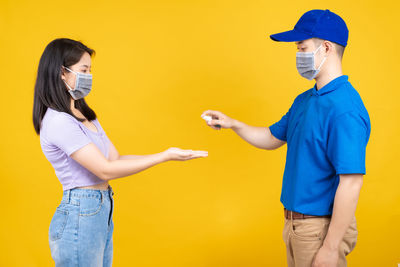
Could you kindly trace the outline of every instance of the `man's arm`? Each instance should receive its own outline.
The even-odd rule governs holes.
[[[340,174],[340,181],[335,196],[332,217],[328,231],[322,246],[316,256],[313,266],[336,266],[338,258],[338,250],[345,233],[350,224],[355,213],[358,200],[363,181],[363,174]]]
[[[251,126],[237,120],[233,119],[222,113],[218,111],[207,110],[202,114],[207,115],[212,117],[211,121],[207,123],[211,128],[218,130],[221,128],[231,129],[237,134],[244,140],[250,144],[258,148],[270,150],[276,149],[285,144],[286,142],[278,139],[273,135],[268,127],[259,127]],[[220,125],[220,127],[216,127],[216,125]]]
[[[244,140],[250,144],[258,148],[269,150],[277,149],[278,148],[287,142],[280,140],[273,136],[269,128],[267,127],[259,127],[251,126],[239,121],[234,120],[231,129],[237,134]]]

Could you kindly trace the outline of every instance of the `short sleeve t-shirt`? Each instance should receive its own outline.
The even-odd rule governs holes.
[[[110,141],[96,117],[92,122],[97,128],[97,132],[90,130],[82,123],[69,114],[64,112],[60,112],[50,108],[48,108],[42,120],[40,135],[40,142],[42,150],[45,156],[49,161],[53,167],[56,175],[61,183],[64,190],[82,186],[88,186],[105,182],[70,157],[72,153],[90,143],[95,144],[107,159],[109,151]]]
[[[366,174],[365,161],[367,144],[369,139],[371,128],[369,115],[360,96],[348,80],[348,75],[343,75],[331,81],[319,90],[315,86],[297,96],[286,114],[277,122],[268,127],[276,138],[287,142],[287,148],[286,161],[282,184],[281,201],[286,209],[310,215],[328,215],[332,214],[335,195],[341,174]]]

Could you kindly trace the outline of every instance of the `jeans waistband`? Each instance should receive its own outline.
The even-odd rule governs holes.
[[[107,199],[107,196],[112,197],[114,194],[112,187],[108,184],[108,189],[104,190],[97,189],[77,188],[70,189],[63,191],[63,195],[61,203],[72,203],[71,199],[88,198],[102,198]]]

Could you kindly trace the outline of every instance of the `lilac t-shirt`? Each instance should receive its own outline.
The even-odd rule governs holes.
[[[106,158],[108,157],[110,141],[97,119],[92,121],[97,128],[97,132],[90,130],[82,123],[69,114],[64,112],[59,112],[51,108],[48,108],[42,121],[40,133],[40,143],[44,154],[55,170],[56,175],[60,181],[64,190],[72,189],[76,187],[93,185],[105,182],[85,168],[76,161],[70,157],[73,152],[92,142],[96,145]]]

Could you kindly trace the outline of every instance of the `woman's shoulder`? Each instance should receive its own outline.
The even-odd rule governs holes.
[[[43,118],[41,123],[40,138],[41,142],[44,142],[44,144],[48,143],[52,138],[53,137],[60,134],[60,132],[65,131],[65,127],[70,127],[70,124],[74,122],[67,116],[68,114],[64,112],[60,112],[51,108],[48,108]]]
[[[71,127],[71,125],[78,125],[78,121],[72,116],[69,114],[65,112],[58,111],[51,108],[48,108],[42,122],[42,127],[44,131],[45,132],[49,130],[50,129],[53,131],[59,131],[66,128],[67,127]]]

